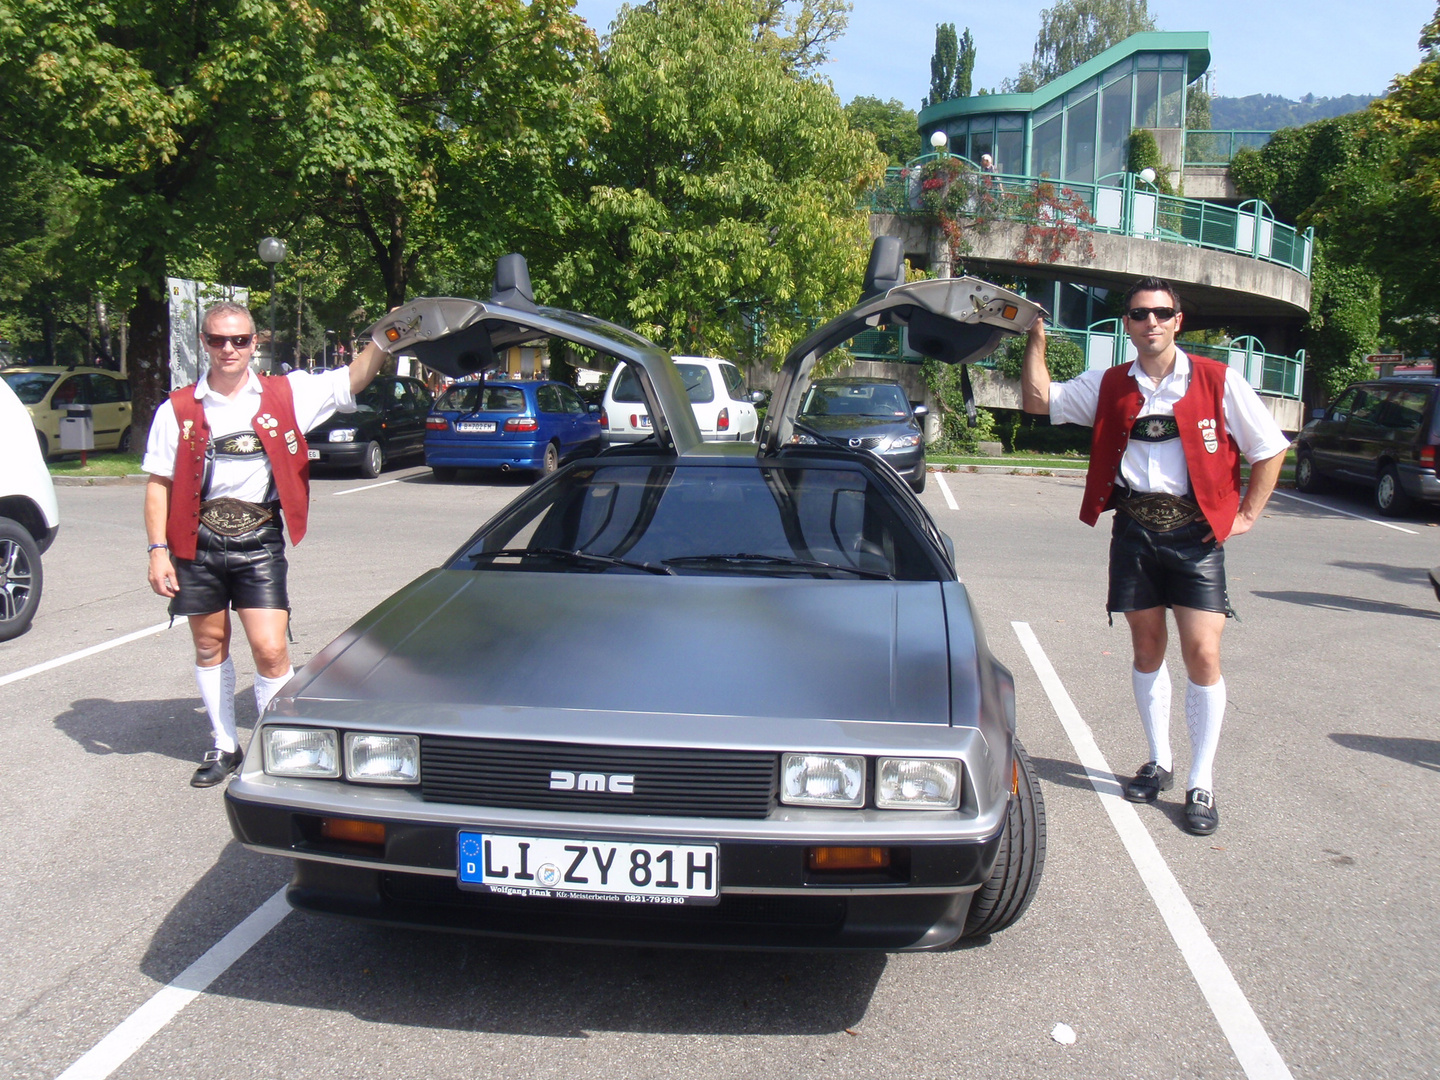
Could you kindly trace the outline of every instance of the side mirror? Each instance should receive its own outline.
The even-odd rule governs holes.
[[[589,403],[586,407],[587,414],[598,415],[601,411],[601,405],[594,403]]]
[[[771,392],[761,389],[750,390],[748,396],[748,400],[752,403],[758,405],[768,401]]]
[[[913,417],[920,418],[927,416],[929,412],[928,407],[922,403],[916,402],[911,402]]]

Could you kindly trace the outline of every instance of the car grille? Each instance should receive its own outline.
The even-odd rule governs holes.
[[[869,450],[873,450],[879,447],[887,441],[884,437],[863,437],[856,440],[851,440],[852,443],[858,442],[858,447]]]
[[[424,800],[504,808],[754,819],[767,817],[777,795],[778,755],[762,753],[656,748],[602,747],[535,742],[468,739],[427,736],[421,740],[421,789]],[[551,770],[634,777],[632,793],[550,789]]]

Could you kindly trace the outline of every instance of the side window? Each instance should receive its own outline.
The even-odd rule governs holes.
[[[555,387],[544,385],[537,388],[536,394],[538,406],[541,412],[551,414],[565,412]]]
[[[417,411],[428,411],[432,402],[432,395],[424,384],[416,382],[407,383],[409,391],[409,398],[413,408]]]
[[[1419,430],[1423,417],[1428,395],[1424,390],[1404,389],[1395,392],[1392,396],[1387,411],[1387,426],[1391,426],[1399,433],[1409,434]]]
[[[55,391],[51,399],[51,409],[64,409],[73,404],[86,403],[87,397],[84,391],[85,379],[81,376],[72,376],[62,381]]]
[[[121,381],[105,375],[92,373],[86,376],[89,383],[90,401],[94,404],[111,404],[123,401]]]
[[[397,378],[391,385],[388,396],[391,403],[394,407],[404,408],[407,403],[407,389],[406,384]]]
[[[1352,388],[1346,391],[1331,405],[1327,419],[1334,421],[1344,421],[1353,412],[1360,390]]]
[[[729,397],[733,400],[740,400],[744,398],[745,382],[742,374],[736,366],[727,363],[720,365],[720,370],[726,386]]]
[[[567,387],[556,387],[556,391],[564,411],[573,414],[583,414],[587,411],[585,405],[574,391]]]
[[[1359,390],[1356,399],[1351,415],[1353,420],[1369,423],[1378,423],[1387,396],[1384,392]]]

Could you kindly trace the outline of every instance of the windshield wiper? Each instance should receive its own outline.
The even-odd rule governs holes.
[[[674,571],[665,566],[600,554],[559,548],[507,548],[490,551],[482,551],[469,555],[471,559],[506,557],[542,557],[579,564],[602,566],[621,566],[660,575],[673,575]]]
[[[837,571],[863,577],[887,580],[895,580],[889,572],[811,560],[805,560],[792,557],[741,552],[743,553],[721,553],[675,557],[662,560],[666,566],[687,566],[717,564],[730,566],[761,565],[811,570]]]

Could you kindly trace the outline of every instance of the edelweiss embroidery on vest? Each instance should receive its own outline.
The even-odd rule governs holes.
[[[1199,427],[1206,451],[1214,455],[1218,450],[1218,437],[1216,429],[1216,421],[1212,419],[1204,419],[1197,422]]]

